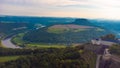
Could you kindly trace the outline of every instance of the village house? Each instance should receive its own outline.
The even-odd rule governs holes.
[[[112,40],[103,40],[99,38],[100,39],[95,39],[91,40],[92,45],[93,44],[100,45],[104,45],[111,46],[115,44],[120,44],[120,39]]]

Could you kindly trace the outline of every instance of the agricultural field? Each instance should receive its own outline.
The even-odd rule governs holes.
[[[88,26],[78,25],[72,24],[69,24],[65,25],[54,25],[49,28],[61,28],[68,29],[66,28],[75,29],[80,29],[78,28],[83,29],[88,29],[93,28],[95,27]]]
[[[97,27],[96,31],[106,31],[104,29],[98,28]]]
[[[2,62],[6,62],[18,59],[20,56],[0,56],[0,64]]]
[[[54,33],[58,34],[67,32],[71,31],[69,32],[78,32],[88,30],[89,28],[93,28],[94,27],[87,26],[83,26],[71,24],[67,25],[56,25],[49,27],[47,31],[50,33]]]
[[[40,44],[34,43],[36,44],[27,44],[26,47],[31,47],[44,48],[65,48],[67,46],[60,44],[62,45],[58,44]]]
[[[50,33],[54,33],[57,34],[64,33],[68,31],[69,31],[69,29],[65,29],[63,28],[59,29],[53,28],[48,28],[48,30],[46,30]]]

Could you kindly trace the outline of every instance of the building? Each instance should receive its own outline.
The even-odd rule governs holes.
[[[113,40],[106,40],[98,39],[95,39],[91,40],[92,45],[93,44],[100,45],[104,45],[111,46],[115,44],[120,44],[120,40],[119,39]]]

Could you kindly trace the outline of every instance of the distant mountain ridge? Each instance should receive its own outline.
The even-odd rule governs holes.
[[[7,22],[21,23],[31,23],[29,24],[34,23],[34,24],[37,23],[48,26],[50,25],[59,24],[63,24],[70,23],[74,21],[74,18],[67,18],[53,17],[34,17],[20,16],[0,16],[0,22],[6,23]]]
[[[35,23],[33,24],[38,23],[48,26],[46,25],[50,26],[48,25],[62,24],[75,24],[89,26],[97,26],[95,24],[91,23],[92,22],[88,19],[84,18],[70,18],[64,17],[66,18],[52,17],[34,17],[20,16],[0,16],[0,22],[4,22],[4,23],[8,22],[21,23]]]
[[[71,23],[74,24],[75,24],[87,26],[92,26],[96,27],[98,26],[92,23],[87,19],[81,18],[82,19],[77,19],[73,22]]]

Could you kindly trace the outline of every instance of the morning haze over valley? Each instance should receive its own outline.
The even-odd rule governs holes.
[[[120,68],[120,12],[120,1],[118,0],[0,0],[0,68]]]

